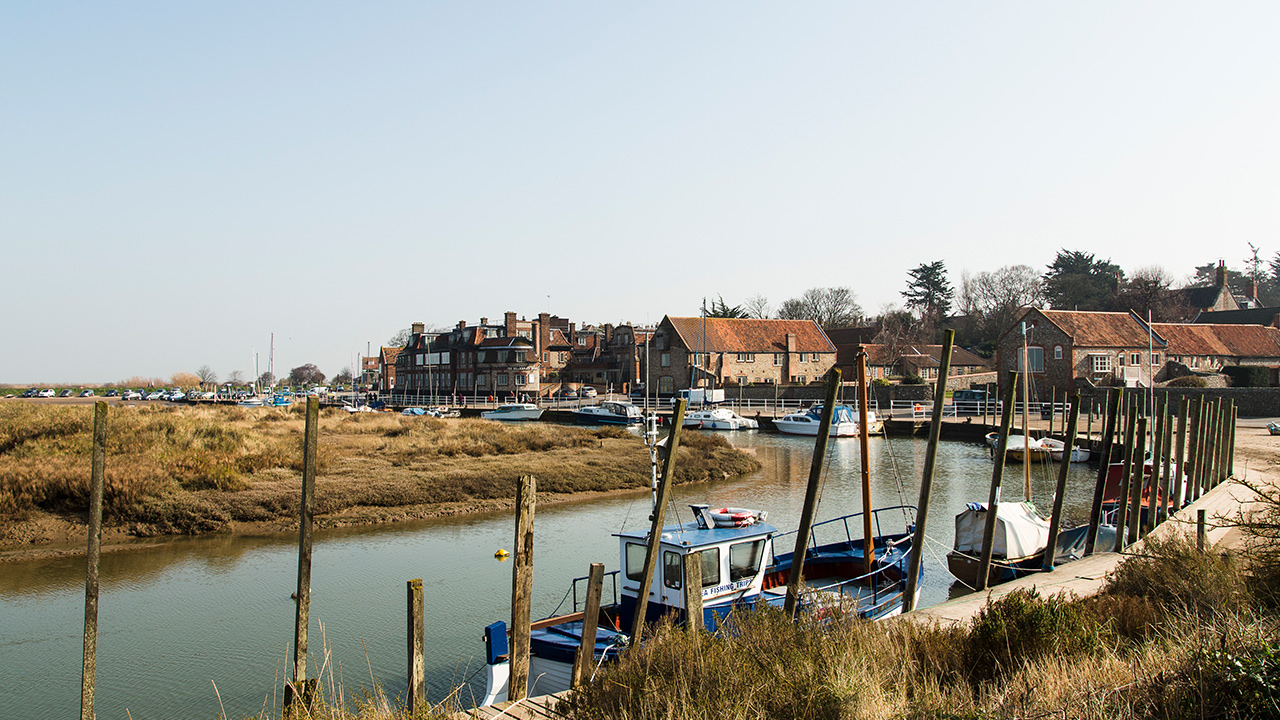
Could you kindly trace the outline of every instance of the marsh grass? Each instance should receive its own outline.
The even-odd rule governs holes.
[[[541,495],[622,491],[646,487],[649,481],[649,453],[637,436],[615,427],[583,428],[536,424],[510,426],[476,419],[444,420],[385,414],[349,414],[332,408],[321,411],[316,504],[320,524],[357,524],[501,507],[510,501],[519,476],[536,475]],[[107,523],[124,524],[137,536],[216,532],[235,522],[296,523],[305,419],[301,406],[250,411],[236,407],[143,407],[117,407],[109,414],[104,513]],[[92,406],[0,405],[0,519],[21,520],[36,512],[79,513],[87,506]],[[676,483],[723,479],[756,470],[760,464],[719,437],[686,432],[681,447]]]

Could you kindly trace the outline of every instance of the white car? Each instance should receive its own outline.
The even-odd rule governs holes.
[[[163,393],[159,391],[155,391],[150,393],[145,396],[145,399],[149,401],[159,400],[163,398]]]
[[[122,400],[142,400],[144,396],[140,392],[133,390],[127,390],[122,396]]]
[[[56,391],[50,388],[47,388],[40,391],[37,396],[43,398],[51,398],[56,396]]]

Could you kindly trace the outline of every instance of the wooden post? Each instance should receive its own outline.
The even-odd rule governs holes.
[[[1057,539],[1061,525],[1061,519],[1068,475],[1079,416],[1080,396],[1078,392],[1072,401],[1069,417],[1067,421],[1066,440],[1064,447],[1063,458],[1060,464],[1057,484],[1054,497],[1049,533],[1042,566],[1044,570],[1051,571],[1054,566]]]
[[[1128,498],[1134,454],[1134,448],[1137,419],[1136,404],[1136,396],[1130,395],[1128,405],[1124,441],[1124,460],[1119,492],[1116,497],[1116,513],[1115,518],[1116,538],[1113,547],[1113,552],[1121,552],[1125,546],[1125,532],[1128,509]]]
[[[84,619],[81,712],[81,720],[93,720],[96,678],[96,651],[99,597],[99,574],[103,501],[105,470],[105,448],[107,405],[106,401],[96,401],[94,405],[94,420],[91,455],[91,469],[87,537],[86,585]]]
[[[632,638],[632,642],[639,642],[642,638],[653,579],[660,553],[661,538],[668,496],[678,450],[680,434],[688,400],[678,399],[673,413],[671,429],[667,437],[662,471],[652,515],[643,573],[637,599]]]
[[[1234,477],[1234,454],[1236,439],[1236,432],[1238,424],[1238,407],[1233,400],[1228,442],[1228,477]]]
[[[1056,388],[1052,387],[1050,389],[1050,395],[1049,414],[1047,430],[1045,437],[1053,437],[1055,410],[1055,406],[1057,398]]]
[[[988,585],[997,513],[1000,500],[1002,476],[1007,454],[1009,432],[1012,425],[1014,402],[1018,373],[1011,370],[1008,374],[1008,384],[1003,395],[1003,410],[995,456],[993,460],[993,471],[987,507],[977,581],[975,590],[984,590]]]
[[[1171,453],[1173,429],[1172,399],[1167,394],[1163,408],[1162,429],[1160,440],[1160,452],[1152,457],[1158,461],[1156,467],[1161,479],[1156,490],[1159,500],[1158,505],[1167,520],[1172,509],[1170,503],[1172,470],[1171,463]],[[1159,520],[1158,513],[1153,513],[1148,525],[1148,532],[1153,529]],[[1153,494],[1153,505],[1155,499]]]
[[[926,526],[938,444],[940,439],[946,387],[954,341],[954,330],[947,329],[945,333],[938,379],[935,390],[929,435],[917,508],[915,526],[903,599],[902,613],[911,612],[914,608],[915,597],[926,538]]]
[[[683,559],[684,589],[684,596],[688,631],[695,635],[704,629],[704,623],[702,599],[702,593],[701,552],[693,552],[685,555]]]
[[[856,355],[856,364],[857,382],[861,399],[859,413],[860,464],[864,537],[863,542],[865,573],[871,573],[874,568],[875,555],[873,521],[871,499],[869,433],[867,409],[868,405],[867,399],[869,394],[867,370],[867,354],[861,347]]]
[[[1145,469],[1146,432],[1148,424],[1148,417],[1139,417],[1137,423],[1137,434],[1135,440],[1136,445],[1133,454],[1133,470],[1128,489],[1129,493],[1127,500],[1129,504],[1128,529],[1126,545],[1134,543],[1138,539],[1141,525],[1141,498],[1146,476]],[[1117,522],[1117,531],[1121,533],[1122,527]],[[1121,497],[1121,502],[1125,502],[1125,498]]]
[[[1090,525],[1087,531],[1085,555],[1090,555],[1094,553],[1101,519],[1102,507],[1105,485],[1113,452],[1114,434],[1121,408],[1122,393],[1117,389],[1112,389],[1108,391],[1101,441],[1102,444],[1094,492],[1090,508]]]
[[[1232,404],[1231,400],[1225,400],[1222,405],[1220,416],[1220,431],[1217,444],[1218,449],[1217,456],[1218,460],[1215,477],[1215,485],[1223,482],[1229,477],[1228,466],[1228,451],[1229,435],[1231,427]]]
[[[1092,447],[1092,432],[1093,426],[1094,404],[1094,400],[1091,394],[1089,401],[1088,409],[1087,428],[1086,434]]]
[[[600,610],[604,568],[603,563],[591,563],[589,570],[586,603],[584,610],[583,626],[581,643],[575,661],[571,683],[571,687],[576,687],[588,681],[591,676],[590,670],[594,665],[594,654]]]
[[[309,618],[310,583],[312,559],[312,540],[314,505],[314,489],[317,467],[319,399],[310,396],[307,400],[303,456],[303,471],[300,510],[299,556],[296,594],[294,674],[292,682],[285,692],[286,707],[291,709],[300,702],[308,710],[312,703],[312,689],[314,684],[307,681],[307,653]]]
[[[513,553],[512,582],[512,611],[510,653],[510,669],[508,699],[513,701],[523,699],[528,693],[531,621],[531,600],[533,573],[534,521],[536,506],[536,478],[530,474],[519,478],[516,493],[516,521]]]
[[[1206,523],[1206,510],[1200,508],[1197,512],[1197,548],[1202,554],[1205,549],[1207,540]]]
[[[1202,395],[1191,399],[1190,408],[1190,422],[1187,453],[1186,487],[1185,504],[1189,504],[1199,497],[1199,493],[1197,489],[1197,469],[1201,447],[1200,427],[1202,423],[1204,411]]]
[[[815,440],[815,445],[799,528],[798,528],[784,607],[784,611],[788,617],[794,617],[798,602],[804,564],[818,499],[822,472],[841,374],[838,368],[833,367],[828,374],[825,400],[818,430]],[[859,345],[859,355],[865,359],[864,349]]]
[[[408,674],[408,697],[407,710],[411,717],[420,706],[425,707],[427,703],[425,676],[425,645],[424,600],[422,579],[412,579],[407,582]]]
[[[1188,399],[1182,395],[1179,400],[1179,414],[1178,431],[1174,462],[1176,470],[1172,492],[1173,510],[1178,512],[1184,505],[1183,490],[1187,467],[1185,457],[1188,416]]]
[[[1208,425],[1206,429],[1206,447],[1207,451],[1204,465],[1203,484],[1203,492],[1208,492],[1216,483],[1216,473],[1221,410],[1221,399],[1215,399],[1211,405]]]

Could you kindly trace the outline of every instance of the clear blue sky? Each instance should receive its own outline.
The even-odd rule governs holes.
[[[1043,269],[1060,247],[1092,251],[1130,270],[1158,263],[1180,278],[1218,257],[1240,266],[1251,241],[1273,257],[1280,241],[1280,2],[1088,2],[750,3],[688,3],[7,3],[0,10],[0,230],[6,263],[0,301],[6,311],[0,382],[102,382],[212,367],[225,377],[276,338],[277,371],[312,361],[330,375],[413,320],[438,325],[547,310],[580,322],[655,322],[665,314],[695,314],[704,295],[737,303],[758,292],[776,304],[813,286],[849,285],[869,313],[898,302],[909,267],[944,259],[953,276],[1022,262]]]

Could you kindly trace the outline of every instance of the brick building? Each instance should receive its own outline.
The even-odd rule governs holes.
[[[665,316],[656,328],[649,353],[652,367],[648,370],[658,393],[672,393],[677,389],[692,387],[722,387],[728,385],[770,384],[804,384],[819,381],[836,362],[836,348],[813,320],[775,320]]]

